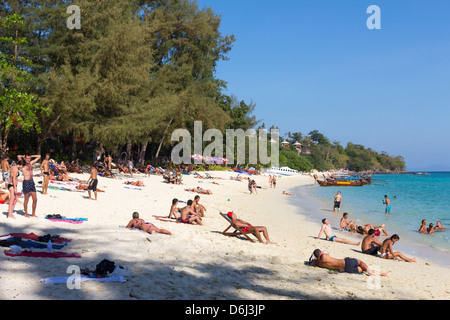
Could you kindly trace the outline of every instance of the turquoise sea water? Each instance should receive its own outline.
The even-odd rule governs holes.
[[[337,230],[343,212],[349,212],[349,220],[356,220],[356,224],[368,224],[377,225],[386,224],[386,229],[390,236],[395,233],[400,236],[400,242],[396,246],[398,251],[407,252],[411,255],[435,261],[448,266],[450,265],[450,230],[429,234],[420,234],[418,230],[422,219],[427,219],[427,224],[440,221],[446,228],[450,229],[450,172],[432,172],[428,175],[397,174],[385,175],[373,175],[373,184],[360,187],[321,187],[317,185],[300,188],[295,191],[304,196],[312,197],[318,200],[319,212],[315,219],[319,222],[324,214],[329,220]],[[340,214],[332,212],[334,199],[333,195],[340,190],[343,197]],[[392,207],[390,216],[385,214],[384,194],[390,198]]]

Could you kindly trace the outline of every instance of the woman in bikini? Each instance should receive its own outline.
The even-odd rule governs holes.
[[[139,218],[139,213],[135,212],[134,212],[132,216],[132,220],[130,221],[126,227],[126,228],[137,229],[144,231],[148,233],[153,234],[154,232],[159,233],[171,235],[171,234],[168,230],[162,229],[157,228],[154,224],[146,222],[142,219]]]
[[[416,258],[410,259],[408,258],[401,253],[399,252],[394,252],[393,249],[393,244],[400,240],[399,235],[395,234],[391,236],[391,237],[384,240],[381,247],[379,251],[381,255],[381,258],[388,259],[396,259],[399,261],[403,260],[407,262],[416,262]]]

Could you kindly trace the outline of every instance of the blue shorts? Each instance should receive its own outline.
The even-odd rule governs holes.
[[[33,180],[23,180],[23,191],[22,189],[23,194],[26,194],[30,192],[36,192],[35,185]]]
[[[385,212],[390,212],[391,210],[391,205],[389,205],[388,207],[387,205]]]
[[[333,239],[337,237],[333,235],[333,236],[328,239],[328,240],[333,242],[335,240]]]

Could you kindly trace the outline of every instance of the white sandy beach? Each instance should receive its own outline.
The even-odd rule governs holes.
[[[22,205],[16,205],[15,220],[6,218],[8,205],[0,204],[0,235],[11,233],[57,234],[73,241],[60,251],[81,253],[82,258],[55,258],[7,257],[0,247],[0,299],[124,299],[193,300],[236,299],[273,300],[298,299],[450,299],[450,275],[448,267],[436,265],[417,257],[417,263],[396,262],[362,254],[359,247],[315,239],[322,224],[309,222],[300,214],[302,209],[289,204],[290,197],[282,194],[282,190],[289,190],[299,185],[311,184],[315,181],[308,176],[278,178],[276,189],[271,189],[266,176],[255,176],[256,183],[267,189],[258,189],[258,195],[249,195],[246,179],[241,182],[230,180],[229,176],[237,176],[232,172],[210,172],[211,176],[225,179],[202,180],[183,175],[183,185],[164,184],[161,176],[135,175],[132,180],[143,180],[146,185],[139,190],[125,188],[124,179],[99,178],[99,188],[107,192],[98,194],[98,201],[87,200],[87,192],[74,192],[48,189],[49,195],[38,194],[37,218],[24,218]],[[129,269],[131,273],[126,282],[119,283],[83,282],[80,289],[69,290],[65,284],[42,284],[40,280],[48,277],[69,276],[66,269],[72,264],[93,269],[104,258]],[[212,190],[213,195],[201,195],[201,202],[207,209],[203,227],[156,220],[153,215],[167,216],[173,197],[186,202],[196,195],[183,189],[197,186]],[[387,273],[389,277],[383,277],[338,273],[306,265],[305,263],[315,248],[321,248],[336,258],[354,257]],[[238,217],[256,226],[267,226],[273,245],[252,243],[243,237],[228,237],[221,234],[228,224],[218,212],[234,211]],[[152,234],[121,228],[129,222],[134,211],[139,212],[141,218],[173,233],[172,235]],[[68,218],[88,218],[80,225],[43,220],[46,214],[60,214]],[[361,236],[338,233],[337,236],[362,240]],[[70,176],[87,180],[88,174]],[[35,176],[35,182],[43,179]]]

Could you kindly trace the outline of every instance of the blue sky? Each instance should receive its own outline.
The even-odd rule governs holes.
[[[332,141],[337,140],[344,146],[349,142],[364,145],[380,152],[404,156],[409,170],[450,170],[450,149],[448,141],[450,136],[450,0],[371,0],[285,0],[279,1],[257,0],[198,0],[199,8],[210,7],[222,18],[221,33],[235,35],[236,41],[229,55],[230,60],[222,62],[217,66],[217,77],[228,82],[228,93],[234,95],[240,100],[256,103],[255,115],[268,126],[278,125],[281,134],[300,131],[305,135],[316,128]],[[381,30],[368,30],[366,22],[371,15],[365,12],[370,5],[377,5],[381,10]]]

